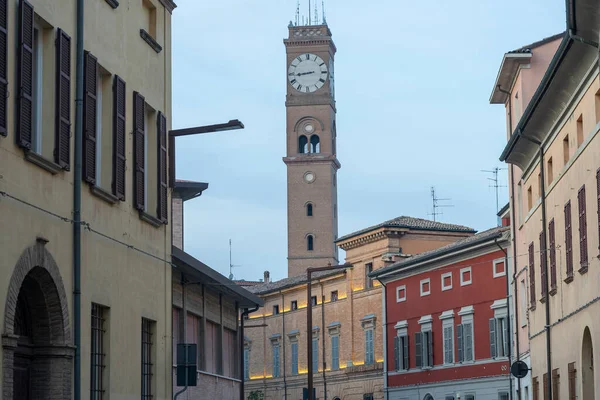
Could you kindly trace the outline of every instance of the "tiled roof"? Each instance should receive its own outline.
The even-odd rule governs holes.
[[[565,32],[561,32],[561,33],[545,38],[530,44],[526,45],[514,50],[507,52],[510,53],[531,53],[531,50],[538,47],[558,39],[562,38],[565,34]]]
[[[368,276],[375,277],[380,276],[387,273],[398,270],[402,270],[420,262],[424,261],[462,249],[490,240],[501,237],[505,232],[509,232],[510,227],[496,227],[447,245],[437,249],[421,253],[395,263],[386,267],[374,271]]]
[[[384,227],[390,227],[405,228],[419,230],[441,231],[450,232],[460,232],[475,233],[476,231],[472,228],[460,225],[445,223],[418,218],[405,216],[401,216],[387,221],[355,232],[344,236],[335,241],[336,243],[361,234]]]
[[[240,286],[251,286],[263,284],[263,282],[257,281],[253,281],[237,280],[232,281],[236,284]]]
[[[286,278],[281,280],[247,287],[246,290],[252,293],[257,294],[264,294],[275,291],[280,290],[302,284],[307,283],[307,273],[297,276]],[[332,271],[326,271],[316,272],[311,274],[313,281],[317,279],[335,275],[345,272],[344,270],[334,270]]]

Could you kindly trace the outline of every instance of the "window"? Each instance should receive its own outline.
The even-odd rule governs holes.
[[[548,294],[547,287],[547,277],[546,273],[547,269],[546,249],[545,242],[546,244],[545,236],[545,232],[543,229],[539,236],[540,260],[540,266],[541,288],[541,297],[540,301],[543,302],[546,300],[547,292]]]
[[[331,336],[332,364],[331,369],[334,370],[338,370],[339,368],[339,335],[338,335]]]
[[[92,304],[91,317],[91,366],[90,399],[95,400],[103,400],[105,390],[104,379],[105,376],[104,371],[106,367],[105,362],[106,353],[105,352],[105,344],[106,336],[105,321],[108,313],[108,309],[96,304]]]
[[[406,301],[406,285],[401,285],[396,288],[396,300],[397,302],[401,302]]]
[[[306,207],[306,215],[310,217],[314,216],[313,215],[313,205],[309,203]]]
[[[538,377],[533,377],[532,383],[533,399],[534,400],[539,400],[539,382]]]
[[[578,195],[579,224],[580,257],[580,267],[579,272],[583,273],[587,271],[588,265],[587,231],[586,204],[586,196],[585,185],[580,188]]]
[[[471,394],[467,394],[466,396],[465,394],[465,400],[475,400],[475,395]],[[527,397],[526,399],[528,400]]]
[[[533,205],[533,197],[532,188],[530,185],[529,188],[527,190],[527,201],[528,211],[532,209]]]
[[[549,186],[553,181],[553,161],[552,157],[550,157],[547,162],[547,172],[546,170],[547,176],[547,185]]]
[[[559,398],[560,384],[560,377],[559,370],[555,368],[552,372],[552,400],[558,400]]]
[[[577,120],[577,146],[580,147],[583,143],[584,136],[583,129],[583,119],[581,114]]]
[[[156,39],[156,8],[150,0],[142,0],[143,5],[145,14],[147,19],[145,29],[152,37],[152,38]]]
[[[569,141],[569,137],[570,136],[566,135],[563,140],[563,165],[567,165],[567,163],[569,162],[570,156]]]
[[[454,342],[453,338],[454,334],[453,329],[452,319],[448,319],[448,324],[444,320],[443,327],[443,338],[444,360],[444,364],[452,364],[454,361]]]
[[[552,219],[549,224],[548,230],[549,232],[549,247],[550,269],[550,287],[551,291],[550,294],[553,295],[556,293],[557,288],[556,265],[556,254],[555,231],[555,226],[554,219]]]
[[[576,390],[576,386],[577,378],[576,373],[575,364],[576,363],[572,362],[568,364],[568,400],[575,400],[577,399]]]
[[[547,394],[548,384],[548,375],[549,374],[545,373],[543,375],[543,398],[549,400],[548,393]]]
[[[202,342],[200,335],[201,329],[201,318],[193,314],[188,313],[187,320],[187,324],[186,328],[187,330],[185,339],[186,343],[191,343],[197,345],[197,365],[201,366],[201,361],[202,359],[200,349],[200,345]]]
[[[249,380],[250,374],[249,367],[250,369],[249,360],[249,355],[250,351],[249,347],[245,346],[244,349],[244,379],[245,381]]]
[[[494,278],[501,277],[506,275],[506,272],[505,259],[498,259],[493,261],[493,276]]]
[[[462,268],[460,271],[460,282],[461,286],[470,285],[472,282],[472,268],[470,267],[465,267],[467,268]]]
[[[309,251],[313,251],[314,249],[314,239],[312,235],[308,235],[307,238],[307,250]]]
[[[567,278],[564,280],[568,283],[573,280],[573,263],[572,240],[572,236],[571,213],[571,203],[569,200],[564,207],[565,233],[565,243],[566,265],[566,272]]]
[[[441,281],[442,291],[444,291],[452,289],[452,272],[448,272],[441,275]]]
[[[291,345],[292,354],[291,358],[292,368],[292,375],[298,375],[298,343],[294,341]]]
[[[473,326],[472,321],[465,323],[463,320],[463,324],[457,325],[458,354],[458,362],[472,361],[474,360],[473,349]]]
[[[334,302],[338,300],[338,291],[336,290],[331,292],[331,302]]]
[[[272,376],[275,378],[280,377],[280,346],[281,345],[277,344],[273,346],[273,372]]]
[[[363,396],[363,400],[374,400],[374,396],[373,393],[368,393],[370,394],[364,394]]]
[[[527,296],[525,279],[522,279],[520,283],[520,292],[519,294],[521,311],[520,309],[520,315],[524,317],[521,318],[521,326],[524,327],[527,325],[527,318],[525,318],[527,310],[527,300],[526,296]]]
[[[43,102],[43,64],[44,56],[43,52],[44,48],[44,32],[38,22],[34,23],[33,48],[33,76],[32,97],[33,103],[32,150],[39,154],[42,154],[42,126],[43,116],[42,112]]]
[[[318,338],[313,337],[315,336],[314,332],[313,331],[312,348],[312,365],[313,373],[318,373],[318,353],[319,355],[318,348]]]
[[[428,279],[421,280],[420,283],[420,296],[425,296],[430,294],[431,293],[430,282],[430,278],[426,278]]]
[[[221,365],[221,351],[222,347],[220,341],[220,326],[212,321],[206,320],[206,331],[205,335],[206,349],[205,347],[206,354],[205,358],[206,360],[206,364],[203,369],[207,372],[215,374],[220,374]]]
[[[523,220],[523,201],[522,186],[521,182],[519,182],[517,188],[517,195],[518,219],[520,224],[522,224]]]
[[[152,378],[154,373],[153,368],[154,359],[153,338],[155,327],[155,322],[145,318],[142,318],[142,333],[141,337],[142,347],[142,357],[141,361],[142,379],[142,385],[141,396],[142,400],[151,400],[153,397],[153,385]]]
[[[227,377],[236,378],[236,367],[238,363],[236,355],[236,350],[238,346],[237,333],[236,331],[225,328],[223,330],[223,344],[222,348],[223,354],[223,362],[224,364],[222,370],[223,375]],[[197,364],[200,365],[200,359]],[[200,344],[197,346],[200,347]]]
[[[368,263],[366,264],[365,265],[365,288],[368,289],[373,287],[373,281],[369,276],[369,275],[373,270],[373,265],[372,263]]]
[[[365,331],[365,363],[366,365],[370,365],[374,363],[374,329],[368,329],[366,330]]]
[[[535,277],[534,254],[534,244],[535,243],[531,242],[528,249],[529,267],[528,265],[529,271],[529,280],[530,302],[530,307],[535,307],[536,302],[535,281]]]
[[[498,400],[509,400],[509,393],[507,392],[500,392],[498,395]]]
[[[454,396],[452,395],[446,395],[445,398],[445,400],[454,400]]]
[[[309,152],[308,149],[308,140],[306,136],[304,135],[300,135],[298,142],[298,153],[304,154]]]
[[[432,331],[415,332],[415,343],[416,365],[419,368],[424,368],[433,367],[433,348]]]
[[[177,308],[173,307],[172,312],[172,362],[175,366],[177,362],[177,344],[181,342],[180,334],[181,332],[181,325],[180,327],[181,319],[181,310]]]
[[[298,309],[297,300],[293,300],[295,301],[291,301],[291,310],[293,311]]]
[[[311,296],[311,304],[312,306],[316,306],[317,304],[317,296]]]
[[[320,153],[320,140],[318,135],[312,135],[310,139],[311,149],[311,153]]]
[[[507,329],[507,318],[506,316],[498,318],[492,318],[489,320],[490,340],[490,353],[492,358],[501,357],[508,357],[509,333]]]
[[[408,337],[406,333],[402,335],[398,336],[394,336],[394,340],[395,370],[408,370],[409,366],[409,342]]]

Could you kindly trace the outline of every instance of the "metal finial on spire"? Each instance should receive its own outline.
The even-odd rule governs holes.
[[[309,0],[308,9],[308,24],[309,26],[312,25],[311,10],[312,12],[311,4],[311,0]]]
[[[314,20],[315,24],[317,24],[319,23],[318,12],[318,4],[316,0],[315,0],[314,13]]]
[[[295,21],[297,27],[300,23],[300,0],[297,0],[296,18]]]
[[[323,25],[325,25],[327,24],[326,17],[325,4],[325,0],[322,0],[322,21]]]

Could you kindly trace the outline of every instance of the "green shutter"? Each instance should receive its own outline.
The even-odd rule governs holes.
[[[496,319],[492,317],[489,321],[490,339],[490,354],[491,358],[493,358],[497,357],[497,350],[496,329]]]
[[[423,335],[421,332],[417,332],[416,334],[415,332],[415,349],[416,367],[419,368],[423,366],[422,351],[422,347]]]

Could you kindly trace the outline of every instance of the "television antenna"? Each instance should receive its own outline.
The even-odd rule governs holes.
[[[431,213],[427,215],[433,216],[433,220],[435,221],[437,220],[437,216],[442,215],[443,215],[443,211],[437,211],[441,208],[450,207],[454,207],[453,205],[445,204],[441,204],[438,202],[443,201],[449,201],[452,199],[448,198],[438,198],[435,189],[432,185],[431,190],[431,194],[433,209],[432,213]]]
[[[233,268],[237,268],[242,266],[240,265],[234,265],[232,262],[232,241],[233,240],[229,239],[229,268],[230,270],[229,279],[232,280],[234,279],[233,270]]]
[[[499,211],[499,188],[507,186],[499,183],[498,173],[502,170],[507,170],[507,168],[502,168],[496,167],[491,170],[481,170],[481,172],[492,174],[492,177],[487,178],[491,183],[490,187],[495,189],[496,203],[496,213],[500,212]],[[498,217],[498,227],[500,224],[500,217]]]

